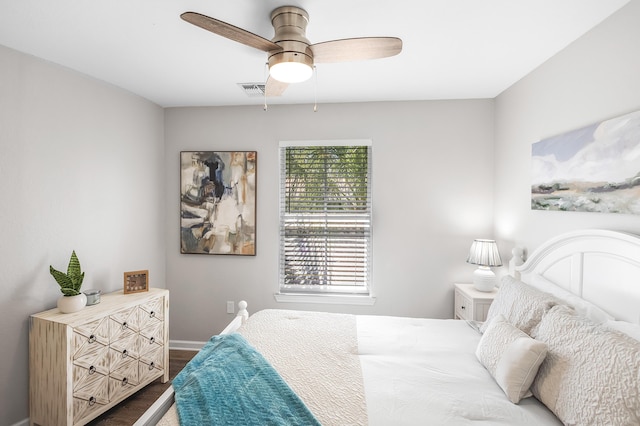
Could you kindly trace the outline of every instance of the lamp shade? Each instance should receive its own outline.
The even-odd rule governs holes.
[[[470,249],[468,258],[467,259],[467,263],[489,267],[502,266],[502,261],[495,240],[479,239],[474,240]]]

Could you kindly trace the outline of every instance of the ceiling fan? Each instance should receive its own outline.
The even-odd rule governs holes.
[[[310,15],[304,10],[294,6],[284,6],[276,9],[271,13],[271,21],[275,31],[274,37],[270,40],[225,22],[194,12],[186,12],[180,15],[183,20],[229,39],[263,51],[268,53],[269,77],[266,83],[265,96],[280,96],[290,83],[303,82],[312,76],[314,63],[330,63],[385,58],[399,54],[402,49],[402,40],[395,37],[366,37],[335,40],[311,44],[305,34]]]

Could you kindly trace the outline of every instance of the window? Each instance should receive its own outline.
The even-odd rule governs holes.
[[[280,197],[280,294],[331,294],[370,295],[372,245],[371,236],[371,141],[315,141],[311,142],[281,142],[280,147],[281,180]]]

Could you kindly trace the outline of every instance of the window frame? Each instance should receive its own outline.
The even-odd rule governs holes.
[[[373,294],[372,264],[373,256],[373,225],[372,202],[372,179],[373,145],[371,140],[366,139],[344,140],[280,141],[278,151],[279,163],[279,243],[278,291],[275,295],[276,301],[283,302],[336,303],[345,304],[370,305],[375,304],[375,298]],[[364,215],[368,220],[368,233],[364,258],[365,268],[364,286],[296,285],[284,284],[285,278],[285,263],[284,226],[287,215],[297,215],[284,211],[286,172],[285,150],[290,147],[312,147],[315,146],[363,146],[368,148],[367,157],[367,207]],[[329,216],[341,217],[346,215],[337,213]]]

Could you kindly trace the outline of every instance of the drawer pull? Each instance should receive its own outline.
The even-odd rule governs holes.
[[[125,348],[122,352],[122,358],[126,358],[129,355],[127,350]]]
[[[465,307],[466,306],[461,306],[461,310],[462,308],[464,311]]]
[[[155,311],[151,311],[149,315],[151,318],[155,317]]]
[[[88,343],[90,343],[90,344],[95,342],[96,340],[96,336],[93,334],[91,334],[88,339]]]
[[[89,373],[87,374],[91,375],[94,374],[96,370],[95,366],[91,365],[89,369]]]
[[[123,330],[128,329],[128,324],[127,322],[123,322],[122,327]]]
[[[153,362],[152,361],[149,365],[148,369],[151,370],[153,370],[155,366],[155,363]]]
[[[93,397],[90,397],[88,402],[89,406],[93,406],[96,402],[96,398],[92,396]]]
[[[149,340],[150,343],[154,343],[155,341],[155,337],[150,337]]]
[[[127,379],[126,377],[122,379],[122,386],[125,386],[128,382],[128,377]]]

